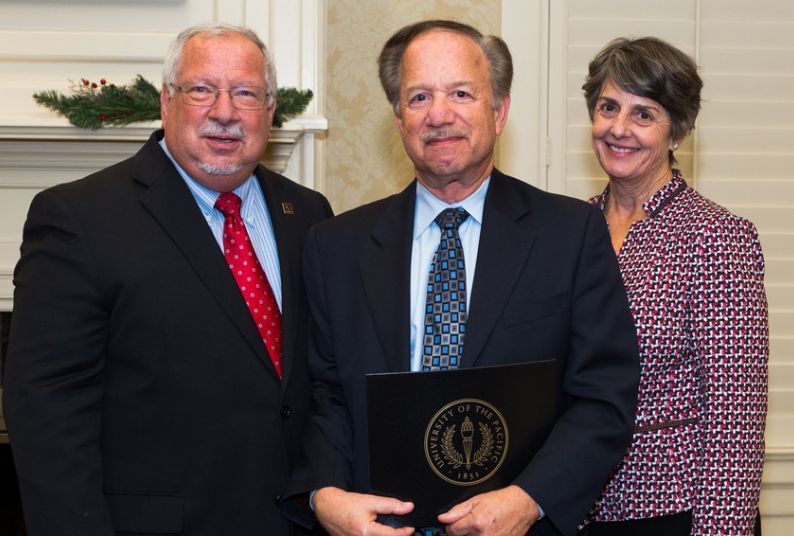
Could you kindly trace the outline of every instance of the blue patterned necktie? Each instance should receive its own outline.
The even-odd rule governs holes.
[[[467,313],[466,304],[466,276],[464,256],[458,228],[470,216],[462,207],[445,209],[434,220],[441,230],[441,239],[429,274],[427,287],[422,364],[422,371],[444,370],[458,368],[462,357]]]

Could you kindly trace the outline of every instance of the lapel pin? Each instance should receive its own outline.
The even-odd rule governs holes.
[[[281,207],[282,205],[282,210],[285,215],[294,215],[294,213],[293,206],[291,202],[282,202]]]

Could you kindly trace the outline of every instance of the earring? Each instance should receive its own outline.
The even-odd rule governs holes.
[[[680,145],[676,143],[676,144],[673,145],[673,150],[677,150],[679,146]]]

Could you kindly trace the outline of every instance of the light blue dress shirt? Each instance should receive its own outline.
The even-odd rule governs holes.
[[[263,193],[255,176],[250,177],[233,191],[242,201],[240,213],[257,257],[265,272],[280,310],[282,310],[282,290],[279,260],[274,231]],[[223,228],[225,219],[221,212],[214,208],[215,202],[221,194],[201,184],[187,174],[176,162],[167,147],[164,138],[159,143],[176,168],[188,187],[211,230],[219,246],[223,251]]]
[[[411,298],[410,302],[411,320],[410,342],[411,346],[411,371],[421,370],[427,282],[431,265],[440,241],[441,231],[434,220],[443,209],[462,207],[469,213],[469,217],[460,225],[459,232],[464,254],[466,273],[467,310],[470,310],[472,284],[474,277],[481,230],[484,204],[490,178],[489,176],[478,189],[464,200],[450,205],[434,196],[429,190],[417,182],[417,187],[411,265]],[[464,342],[463,361],[466,356]]]

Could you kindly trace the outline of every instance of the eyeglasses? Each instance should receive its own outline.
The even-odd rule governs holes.
[[[214,105],[221,91],[228,91],[232,104],[235,108],[242,110],[254,110],[264,108],[272,94],[264,89],[253,86],[239,86],[231,88],[218,88],[207,85],[195,85],[185,86],[172,84],[171,87],[181,92],[183,102],[188,105],[203,107],[210,107]]]

